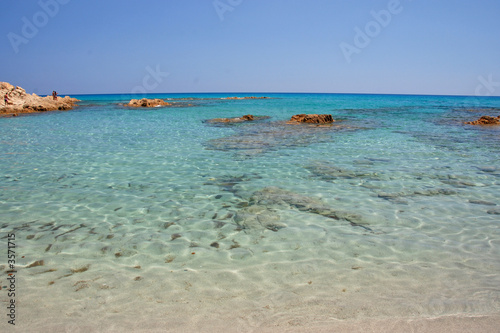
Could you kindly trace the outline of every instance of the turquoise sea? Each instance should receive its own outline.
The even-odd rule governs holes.
[[[83,332],[113,329],[136,330],[157,329],[211,331],[207,328],[225,324],[237,331],[250,332],[264,326],[287,327],[322,322],[376,318],[428,318],[457,315],[487,315],[500,314],[500,128],[463,125],[484,115],[500,116],[500,97],[482,97],[327,94],[155,94],[144,97],[169,99],[174,106],[143,109],[123,107],[133,96],[121,95],[73,95],[83,101],[74,110],[0,119],[0,252],[1,286],[7,286],[7,234],[15,234],[17,281],[17,319],[20,327]],[[330,113],[336,121],[331,126],[289,125],[284,122],[299,113]],[[212,118],[237,117],[247,114],[271,118],[235,124],[213,124],[205,121]],[[269,99],[226,100],[232,96],[265,96]],[[0,292],[1,303],[10,302],[4,288]]]

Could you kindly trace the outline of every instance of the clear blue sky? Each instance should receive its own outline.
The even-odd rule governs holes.
[[[66,94],[93,93],[125,93],[142,89],[152,93],[169,92],[299,92],[500,95],[500,1],[496,0],[193,0],[3,0],[0,16],[0,80],[24,87],[29,92],[45,94],[54,90]]]

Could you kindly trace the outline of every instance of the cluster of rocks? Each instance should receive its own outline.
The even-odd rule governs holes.
[[[331,114],[299,114],[291,117],[290,121],[286,124],[310,123],[308,124],[326,124],[335,122]],[[255,116],[248,114],[240,117],[226,118],[216,118],[210,119],[205,122],[210,123],[231,123],[249,121],[271,118],[267,116]]]
[[[165,100],[159,99],[148,99],[144,98],[142,99],[132,99],[127,105],[127,106],[134,107],[144,107],[148,108],[155,107],[167,106],[171,106],[173,104],[163,101]]]
[[[310,123],[295,121],[268,121],[260,122],[246,126],[237,126],[237,132],[231,135],[207,141],[204,145],[207,149],[211,150],[230,151],[242,158],[248,158],[278,148],[304,146],[311,144],[331,140],[330,132],[334,130],[339,131],[353,128],[342,124],[333,124],[329,122],[331,115],[307,115],[305,118],[310,119]],[[248,115],[243,117],[231,118],[219,118],[206,120],[205,122],[214,126],[227,126],[236,123],[248,122],[252,116]],[[257,116],[253,116],[254,121],[269,118],[268,116],[261,117]]]
[[[35,94],[29,94],[22,88],[18,86],[14,86],[6,82],[0,82],[0,93],[3,98],[3,103],[0,107],[0,115],[5,116],[17,116],[18,114],[60,110],[69,110],[73,108],[79,100],[68,96],[55,98],[51,96],[42,97]],[[5,96],[7,96],[7,102],[5,102]]]
[[[331,114],[299,114],[291,117],[291,120],[287,123],[302,123],[321,124],[326,124],[331,123],[335,121],[332,116]]]
[[[468,122],[464,123],[466,124],[473,125],[500,125],[500,116],[495,117],[491,116],[483,116],[478,119],[474,121]]]
[[[171,103],[161,99],[151,99],[144,98],[140,99],[132,99],[125,105],[131,107],[151,108],[155,107],[170,106],[194,106],[190,104],[186,105],[182,105]],[[254,119],[242,119],[245,117],[253,117],[250,115],[237,118],[221,118],[215,119],[207,122],[238,122],[242,121],[253,120]],[[257,99],[267,99],[270,97],[259,97],[252,96],[248,97],[227,97],[221,99],[234,100]],[[191,100],[191,98],[180,99],[183,100]]]

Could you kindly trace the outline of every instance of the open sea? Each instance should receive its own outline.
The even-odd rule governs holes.
[[[463,124],[485,115],[500,116],[500,97],[479,97],[329,94],[155,94],[144,97],[168,99],[174,106],[143,109],[124,107],[133,95],[72,95],[82,101],[74,110],[0,119],[0,302],[0,327],[7,327],[9,301],[16,299],[16,328],[28,331],[80,332],[113,330],[130,331],[210,331],[210,327],[230,327],[235,332],[252,332],[264,327],[286,328],[322,323],[368,319],[498,315],[500,309],[500,127],[481,127]],[[331,114],[336,121],[327,126],[285,124],[292,115],[303,113]],[[8,238],[15,246],[15,297],[8,296]],[[205,120],[224,117],[237,117],[248,114],[270,117],[242,123],[216,124]],[[269,99],[229,100],[231,96],[265,96]]]

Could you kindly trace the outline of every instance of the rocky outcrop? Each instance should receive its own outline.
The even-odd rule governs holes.
[[[326,124],[331,123],[335,121],[332,116],[331,114],[299,114],[291,117],[291,119],[288,123],[294,124],[295,123],[302,123],[321,124]]]
[[[500,116],[495,117],[489,116],[482,116],[477,120],[469,122],[464,123],[466,124],[473,125],[500,125]]]
[[[144,98],[139,100],[137,99],[132,99],[127,105],[127,106],[134,107],[143,107],[147,108],[165,106],[171,106],[172,104],[160,99],[148,99]]]
[[[22,88],[18,86],[15,87],[7,82],[0,82],[0,94],[2,98],[2,104],[0,104],[0,115],[5,116],[15,116],[19,114],[26,113],[61,110],[69,110],[73,108],[79,100],[78,99],[67,96],[63,98],[59,97],[55,99],[51,96],[42,97],[35,94],[29,94]],[[7,103],[5,103],[5,97],[7,94]]]

